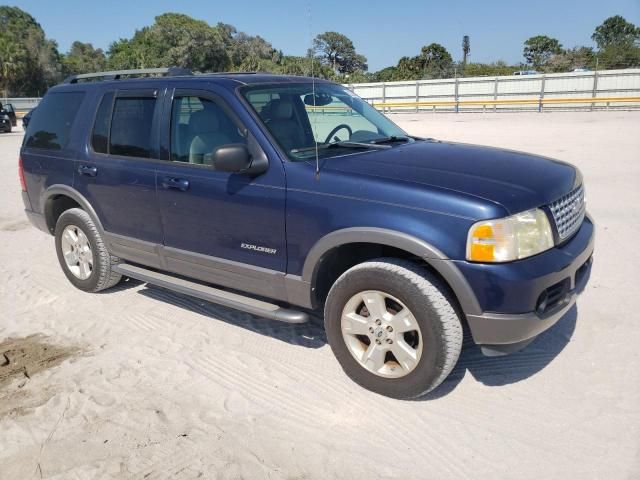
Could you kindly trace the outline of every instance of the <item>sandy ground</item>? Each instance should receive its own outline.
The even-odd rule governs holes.
[[[371,394],[348,380],[333,357],[318,323],[290,327],[130,281],[109,293],[87,294],[74,289],[63,276],[54,253],[53,238],[30,227],[23,214],[15,165],[22,134],[0,135],[0,169],[5,180],[0,193],[0,342],[38,340],[70,354],[70,358],[0,386],[0,479],[215,478],[226,479],[457,479],[468,478],[623,479],[640,478],[640,324],[638,283],[640,219],[640,112],[602,112],[598,113],[394,115],[395,120],[413,134],[513,148],[552,156],[578,164],[585,174],[589,207],[598,224],[596,259],[590,283],[576,309],[522,352],[504,358],[484,358],[469,341],[453,374],[436,393],[422,401],[402,402]]]

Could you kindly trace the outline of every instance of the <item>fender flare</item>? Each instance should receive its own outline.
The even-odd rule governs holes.
[[[327,253],[337,247],[351,243],[373,243],[397,248],[410,253],[422,259],[446,281],[455,295],[465,315],[476,315],[481,314],[482,310],[473,291],[465,278],[453,261],[432,245],[411,235],[393,230],[373,227],[353,227],[339,230],[329,233],[316,242],[309,252],[305,260],[301,276],[303,281],[313,285],[320,266]]]
[[[40,197],[40,206],[46,221],[47,227],[52,234],[55,227],[52,223],[53,207],[53,198],[59,195],[67,196],[77,202],[83,210],[87,212],[96,226],[100,234],[104,237],[104,229],[101,222],[94,209],[86,198],[76,190],[67,185],[61,184],[53,184],[43,191]]]

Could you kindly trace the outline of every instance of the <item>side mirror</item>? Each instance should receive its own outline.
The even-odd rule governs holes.
[[[230,144],[219,147],[210,154],[206,155],[210,159],[205,159],[205,163],[208,163],[214,166],[215,170],[233,173],[243,172],[249,169],[251,165],[251,156],[246,145],[242,144]]]
[[[261,175],[270,167],[267,158],[261,150],[252,156],[248,146],[243,143],[232,143],[218,148],[208,155],[205,155],[205,163],[211,165],[220,172],[241,173],[253,176]]]

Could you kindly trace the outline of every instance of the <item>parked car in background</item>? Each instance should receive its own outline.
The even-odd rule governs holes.
[[[3,111],[0,111],[0,132],[6,133],[10,133],[12,131],[12,127],[11,120],[8,114]]]
[[[12,104],[4,104],[0,103],[0,115],[4,114],[8,116],[10,120],[11,126],[15,127],[16,125],[17,127],[17,119],[15,111]]]
[[[521,71],[517,71],[512,74],[518,76],[523,75],[534,75],[539,74],[539,72],[535,70],[523,70]]]
[[[23,130],[26,130],[30,121],[35,108],[34,108],[30,110],[23,116],[22,120],[22,124]]]
[[[47,91],[26,133],[18,163],[26,215],[36,227],[53,235],[60,266],[71,284],[84,291],[95,292],[115,286],[123,275],[270,319],[291,323],[306,322],[309,309],[323,312],[328,342],[346,374],[363,387],[390,397],[413,398],[436,388],[451,372],[461,351],[464,323],[486,355],[504,355],[522,348],[565,316],[588,280],[594,246],[594,223],[587,214],[582,174],[568,163],[526,153],[413,137],[348,89],[325,80],[258,73],[193,75],[168,68],[78,75]],[[165,77],[123,79],[128,75],[168,73]]]

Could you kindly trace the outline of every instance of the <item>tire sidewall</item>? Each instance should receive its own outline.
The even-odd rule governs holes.
[[[77,288],[84,291],[96,291],[100,278],[101,258],[100,258],[97,240],[86,220],[72,210],[64,211],[56,223],[55,236],[55,247],[59,262],[64,273],[68,280]],[[88,279],[82,280],[75,276],[69,269],[63,255],[61,246],[62,234],[65,228],[70,225],[72,225],[82,230],[88,240],[91,247],[93,258],[93,266],[91,274]]]
[[[329,294],[325,308],[325,327],[329,343],[336,357],[348,376],[363,387],[384,395],[396,398],[411,398],[423,394],[441,375],[444,368],[446,353],[443,328],[440,319],[441,314],[426,295],[415,283],[371,263],[371,268],[364,268],[348,272],[337,281]],[[421,357],[416,368],[401,378],[391,378],[378,376],[364,368],[353,356],[346,345],[342,335],[341,322],[343,308],[349,299],[356,294],[368,290],[378,290],[399,299],[413,314],[420,328],[423,345]]]

